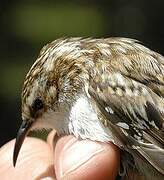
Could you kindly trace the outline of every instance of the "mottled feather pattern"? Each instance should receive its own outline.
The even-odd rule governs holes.
[[[142,45],[137,41],[132,39],[115,37],[117,38],[95,39],[90,38],[86,39],[78,38],[59,39],[54,41],[43,47],[38,58],[31,68],[25,79],[22,94],[22,112],[23,116],[29,116],[27,110],[35,96],[39,96],[44,101],[46,106],[45,111],[49,108],[54,110],[58,109],[60,112],[62,108],[68,109],[63,113],[68,114],[69,109],[83,93],[88,101],[87,106],[92,106],[103,128],[112,131],[114,140],[112,142],[130,154],[130,158],[134,158],[134,163],[141,173],[147,179],[160,179],[164,178],[164,57],[157,53]],[[74,124],[67,119],[65,125],[70,127],[62,127],[63,131],[75,134],[74,131],[66,128],[74,129]],[[76,135],[84,139],[89,138],[89,134],[85,137],[85,128],[79,130],[83,135],[76,131]],[[145,171],[139,168],[140,163],[146,165]],[[128,158],[127,163],[123,161],[123,166],[128,166]],[[149,174],[149,168],[155,173]],[[107,134],[107,131],[102,132]],[[105,138],[109,136],[104,135]],[[97,136],[95,137],[99,140]]]

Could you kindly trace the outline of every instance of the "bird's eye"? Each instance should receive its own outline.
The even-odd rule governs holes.
[[[37,100],[36,98],[32,106],[32,107],[34,111],[37,111],[43,108],[43,103],[41,99],[37,98]]]

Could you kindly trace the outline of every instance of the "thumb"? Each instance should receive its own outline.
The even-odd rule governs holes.
[[[118,171],[120,158],[119,154],[119,150],[116,146],[111,143],[101,143],[95,142],[88,140],[77,140],[74,136],[68,135],[70,136],[66,136],[62,137],[57,141],[54,153],[54,158],[55,170],[57,179],[83,180],[90,179],[99,180],[99,179],[103,180],[104,179],[114,180],[116,178]]]

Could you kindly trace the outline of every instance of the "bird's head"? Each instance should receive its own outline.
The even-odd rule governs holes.
[[[54,128],[58,131],[67,131],[68,126],[67,122],[65,114],[69,111],[71,105],[74,101],[77,93],[82,90],[83,84],[82,86],[83,81],[81,77],[80,79],[81,74],[85,74],[82,69],[81,63],[83,63],[82,59],[82,55],[79,50],[79,44],[74,42],[70,42],[65,40],[58,40],[49,44],[42,49],[38,58],[33,65],[27,75],[25,79],[22,91],[22,123],[18,132],[14,149],[13,159],[13,163],[15,166],[20,149],[25,138],[28,133],[31,129],[48,128]],[[75,61],[78,57],[79,61]]]

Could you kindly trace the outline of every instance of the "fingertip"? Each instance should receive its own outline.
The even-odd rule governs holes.
[[[119,154],[119,149],[114,145],[110,143],[109,144],[93,142],[94,141],[84,140],[78,141],[75,137],[71,136],[66,136],[68,137],[63,137],[59,139],[56,145],[55,154],[55,165],[56,175],[58,179],[69,179],[74,180],[79,179],[77,180],[86,179],[109,179],[114,180],[117,175],[119,164],[120,157]]]
[[[47,142],[51,149],[54,150],[55,145],[56,141],[55,139],[57,139],[57,134],[55,130],[53,130],[48,134],[47,138]]]
[[[11,177],[14,179],[36,179],[44,177],[55,177],[52,154],[50,150],[50,147],[43,141],[35,138],[31,138],[27,137],[24,142],[19,154],[16,166],[14,167],[13,168],[12,159],[13,151],[15,140],[13,140],[9,142],[2,147],[1,146],[0,155],[0,170],[1,178],[4,179],[10,179]]]

